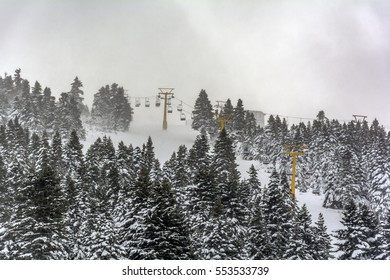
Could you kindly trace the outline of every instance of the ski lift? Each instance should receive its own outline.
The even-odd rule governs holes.
[[[160,97],[158,96],[156,97],[156,101],[155,105],[156,107],[160,107],[161,103]]]
[[[140,107],[141,104],[140,99],[141,98],[136,98],[135,101],[135,105],[136,107]]]
[[[246,157],[249,155],[249,150],[248,146],[244,146],[243,151],[243,156]]]
[[[183,109],[183,107],[182,103],[177,106],[177,111],[180,111],[180,113]]]
[[[183,113],[180,114],[180,119],[181,121],[185,121],[186,119],[186,115]]]
[[[312,190],[312,193],[318,195],[320,195],[320,189],[318,188],[316,188]]]
[[[145,107],[150,107],[150,103],[149,98],[145,98]]]
[[[172,113],[173,111],[173,109],[171,105],[169,105],[168,108],[168,113]]]

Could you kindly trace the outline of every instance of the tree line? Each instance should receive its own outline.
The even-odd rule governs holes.
[[[253,166],[248,171],[248,179],[242,179],[238,170],[232,138],[223,130],[219,133],[212,148],[206,136],[200,134],[190,149],[182,145],[162,166],[155,157],[153,143],[151,138],[140,148],[120,142],[116,149],[109,137],[98,138],[84,153],[78,134],[73,130],[67,141],[62,140],[58,132],[49,140],[47,134],[31,134],[16,120],[0,127],[0,258],[5,259],[328,259],[334,257],[366,259],[388,258],[389,224],[382,223],[374,224],[373,213],[369,208],[351,207],[353,213],[346,207],[344,221],[347,229],[334,233],[340,242],[335,253],[332,249],[331,237],[326,228],[323,216],[319,215],[314,225],[306,206],[299,207],[290,197],[289,182],[285,173],[274,170],[267,185],[262,185]]]
[[[329,208],[344,209],[352,198],[356,203],[368,205],[379,216],[380,220],[386,219],[386,214],[390,206],[390,132],[386,132],[376,119],[370,124],[365,120],[340,123],[338,120],[326,118],[324,111],[320,111],[316,118],[312,121],[289,125],[286,119],[271,115],[264,127],[258,127],[252,119],[250,112],[243,110],[243,102],[239,99],[234,109],[229,98],[221,112],[231,114],[231,122],[227,123],[226,128],[233,140],[237,151],[244,159],[255,159],[266,165],[275,167],[280,172],[291,170],[291,160],[285,153],[285,145],[305,150],[305,155],[298,157],[298,170],[297,186],[301,191],[314,190],[324,194],[323,206]],[[193,128],[211,135],[216,131],[214,120],[213,110],[206,91],[202,89],[195,104]]]
[[[77,76],[70,85],[71,87],[68,92],[62,92],[57,100],[48,87],[43,88],[37,80],[32,88],[29,81],[21,77],[21,69],[17,69],[13,76],[5,74],[4,78],[0,76],[0,123],[6,124],[10,120],[18,118],[18,122],[24,126],[29,128],[32,132],[41,133],[45,132],[50,136],[54,135],[56,131],[60,132],[62,137],[66,139],[72,130],[76,130],[80,138],[84,139],[86,135],[86,125],[90,125],[95,129],[106,131],[128,131],[132,116],[133,111],[122,87],[115,83],[102,87],[95,93],[91,110],[83,103],[84,97],[83,84]]]

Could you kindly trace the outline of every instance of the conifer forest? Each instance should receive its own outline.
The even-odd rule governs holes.
[[[229,97],[219,112],[232,117],[222,130],[215,120],[215,112],[206,90],[200,90],[193,106],[191,128],[199,132],[192,146],[180,145],[167,161],[161,162],[156,155],[153,138],[146,136],[144,145],[137,146],[123,141],[116,146],[109,136],[99,137],[88,145],[84,141],[90,130],[131,133],[134,111],[122,87],[118,84],[104,85],[95,92],[92,108],[88,108],[84,103],[83,83],[77,77],[69,83],[69,91],[53,95],[49,87],[44,88],[38,81],[32,84],[21,76],[21,70],[17,69],[14,74],[0,77],[0,259],[69,260],[98,260],[115,259],[148,260],[154,259],[167,260],[262,260],[324,260],[333,259],[390,260],[390,135],[376,118],[371,124],[364,120],[345,122],[327,118],[323,110],[311,121],[288,125],[287,119],[274,115],[269,116],[263,127],[258,125],[253,114],[244,108],[244,100],[231,101]],[[319,193],[323,197],[322,208],[340,210],[342,228],[333,232],[328,229],[323,215],[313,216],[305,205],[298,205],[291,195],[291,157],[285,153],[285,146],[304,147],[305,153],[299,157],[297,172],[297,189],[301,192]],[[267,166],[268,181],[262,180],[253,164],[243,177],[238,168],[238,159],[249,160]]]

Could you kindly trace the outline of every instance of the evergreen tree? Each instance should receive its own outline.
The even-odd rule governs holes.
[[[236,131],[241,133],[244,132],[245,128],[245,113],[243,103],[241,99],[238,99],[236,107],[234,108],[233,119],[233,129]]]
[[[345,211],[343,212],[343,216],[341,222],[343,224],[344,228],[336,231],[335,237],[340,241],[336,244],[337,250],[340,254],[338,258],[342,260],[351,259],[355,259],[358,252],[358,245],[360,241],[363,237],[359,229],[359,210],[353,200],[349,200],[348,204],[345,207]]]
[[[103,87],[94,95],[94,99],[93,104],[91,111],[91,120],[92,124],[105,131],[126,131],[129,129],[129,125],[132,119],[132,109],[128,101],[123,88],[114,83],[111,86],[107,85]]]
[[[291,234],[292,224],[292,219],[291,214],[293,209],[291,208],[290,203],[287,203],[284,197],[282,186],[280,184],[280,178],[278,173],[274,170],[271,175],[268,186],[265,190],[262,206],[263,210],[263,215],[267,230],[270,237],[271,251],[270,259],[283,259],[286,251],[289,247],[289,242]]]
[[[9,224],[8,233],[11,241],[9,245],[9,257],[12,259],[64,259],[68,258],[65,238],[63,221],[64,209],[63,195],[59,184],[59,180],[52,168],[48,165],[44,164],[41,170],[36,174],[30,173],[29,180],[27,180],[16,198],[17,206]]]
[[[190,196],[188,188],[190,181],[190,176],[188,168],[187,159],[187,148],[183,145],[181,145],[178,150],[174,168],[174,174],[172,182],[172,189],[176,195],[177,200],[180,205],[188,204],[189,196]]]
[[[367,205],[363,205],[360,210],[360,216],[359,223],[360,229],[359,229],[362,234],[362,240],[360,240],[360,244],[356,245],[361,252],[357,254],[356,258],[369,260],[380,259],[382,258],[385,252],[381,247],[384,241],[381,231],[379,220],[373,211],[369,209]]]
[[[63,150],[62,139],[60,134],[57,130],[53,136],[50,154],[50,163],[60,176],[61,175],[65,174],[65,166]]]
[[[382,257],[382,259],[389,260],[390,258],[390,211],[388,211],[386,217],[386,219],[382,222],[383,234],[383,243],[381,247],[384,253]]]
[[[286,258],[291,259],[306,260],[310,259],[314,259],[314,255],[318,252],[315,251],[315,241],[316,237],[314,234],[313,229],[311,225],[311,216],[308,211],[306,205],[303,205],[299,211],[295,221],[289,247],[286,253]]]
[[[80,120],[81,113],[78,106],[79,106],[76,99],[68,93],[62,93],[57,104],[57,112],[56,127],[62,134],[63,138],[67,137],[69,132],[73,130],[77,131],[80,138],[85,139],[85,131],[83,127],[81,119]]]
[[[262,215],[262,209],[260,204],[253,204],[251,214],[249,221],[248,236],[248,240],[246,244],[248,253],[248,258],[255,260],[268,259],[272,254],[272,247],[270,243],[270,237],[268,233],[266,225]]]
[[[322,213],[320,213],[313,229],[313,232],[315,236],[314,243],[314,252],[313,259],[320,260],[327,260],[332,258],[332,255],[330,254],[331,250],[331,240],[330,236],[327,232],[327,228],[325,225],[324,217]]]
[[[78,109],[82,116],[88,114],[88,108],[87,106],[83,104],[83,99],[84,91],[82,90],[83,86],[82,82],[81,82],[77,76],[76,76],[72,83],[71,84],[71,89],[69,93],[68,93],[70,97],[74,99],[77,105]]]
[[[231,100],[230,101],[229,97],[224,105],[222,112],[224,114],[232,115],[234,114],[234,110]]]
[[[8,206],[7,200],[9,199],[8,188],[5,183],[7,176],[7,170],[1,154],[0,155],[0,228],[2,228],[2,226],[9,218],[10,209],[6,206]]]
[[[199,94],[194,106],[193,117],[192,128],[199,131],[203,128],[209,133],[213,133],[214,131],[213,111],[211,103],[205,90],[202,89]]]
[[[146,199],[150,202],[150,207],[140,209],[139,215],[139,222],[137,238],[137,248],[132,250],[131,259],[163,259],[167,260],[178,259],[191,259],[192,255],[188,231],[184,221],[184,216],[181,212],[175,200],[168,181],[169,180],[165,179],[161,182],[154,182],[150,196]]]

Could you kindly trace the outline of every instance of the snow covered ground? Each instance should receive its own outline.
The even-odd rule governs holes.
[[[99,137],[106,135],[111,138],[115,146],[121,141],[128,145],[131,144],[135,147],[140,146],[146,142],[149,136],[151,136],[155,149],[156,156],[162,164],[169,159],[174,151],[177,151],[179,146],[185,144],[187,148],[191,148],[198,132],[191,129],[191,118],[187,113],[185,122],[180,120],[180,114],[175,107],[171,114],[168,114],[168,130],[162,130],[163,106],[157,107],[152,106],[147,108],[142,105],[139,107],[135,107],[134,110],[133,120],[130,125],[130,129],[128,132],[112,133],[106,133],[90,130],[88,131],[86,140],[83,144],[85,150]],[[310,191],[303,193],[297,192],[296,196],[299,206],[305,204],[311,213],[313,223],[317,221],[319,213],[323,214],[327,228],[329,233],[342,227],[340,222],[341,216],[341,211],[322,207],[323,196],[314,194]],[[253,164],[258,171],[258,175],[262,185],[268,184],[269,175],[266,171],[266,167],[255,161],[246,161],[238,157],[237,160],[241,174],[241,178],[246,178],[248,169]]]
[[[139,107],[135,107],[134,110],[133,120],[130,124],[130,128],[128,132],[110,133],[106,133],[88,130],[87,138],[84,144],[86,150],[98,137],[102,137],[105,135],[110,136],[115,146],[121,141],[128,145],[131,144],[135,147],[137,146],[141,147],[147,140],[149,136],[151,136],[155,149],[156,157],[163,163],[170,158],[173,152],[178,150],[179,145],[186,145],[189,149],[193,144],[194,140],[198,134],[198,132],[191,129],[191,119],[190,115],[186,114],[186,121],[180,121],[180,113],[174,108],[173,113],[167,114],[168,130],[162,130],[163,118],[163,106],[158,107],[152,106],[148,108],[144,107],[143,104]]]

